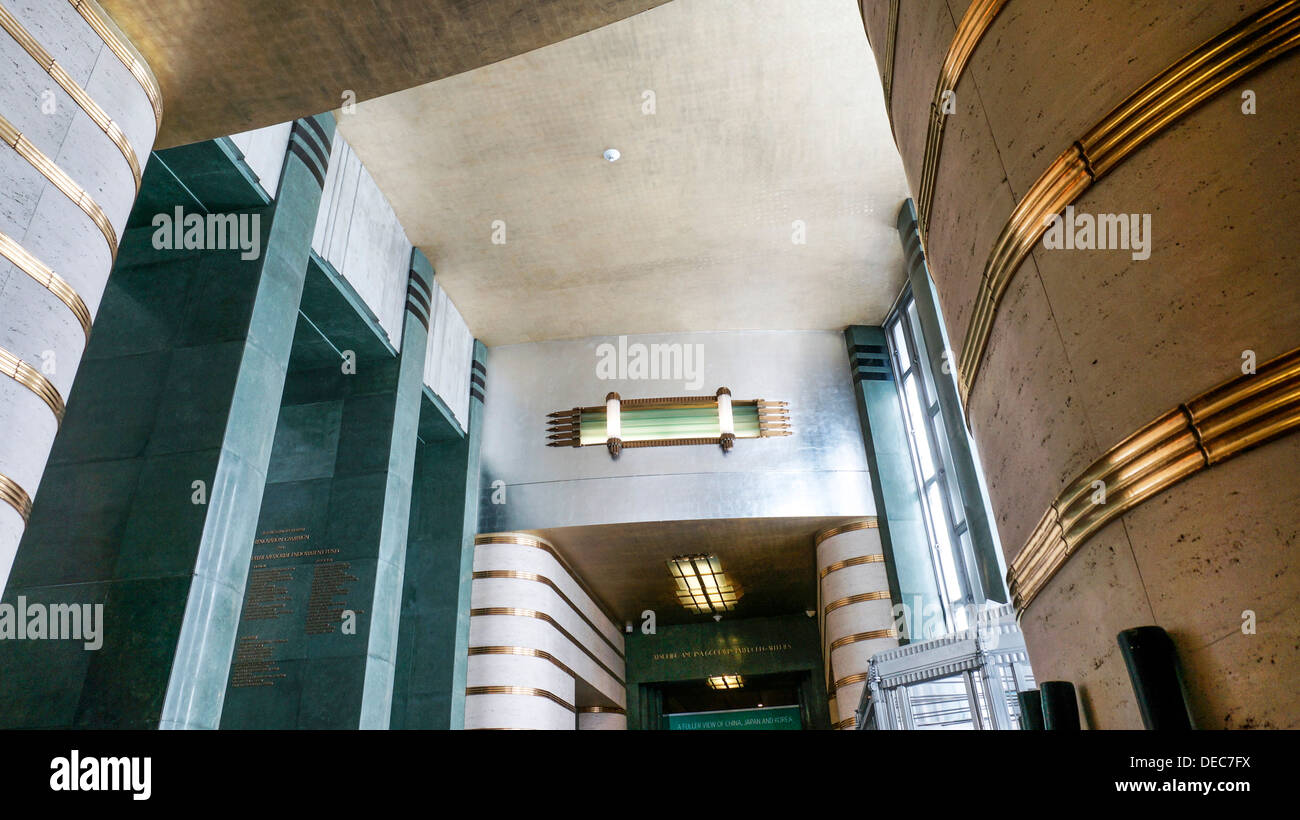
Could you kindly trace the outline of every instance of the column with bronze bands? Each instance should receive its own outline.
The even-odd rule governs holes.
[[[150,153],[161,115],[161,100],[153,76],[132,45],[92,0],[50,0],[40,3],[0,4],[0,64],[8,78],[0,95],[0,177],[4,182],[0,205],[0,368],[7,377],[0,380],[0,471],[0,531],[0,589],[5,585],[68,397],[138,188],[142,161]]]
[[[578,730],[627,730],[627,720],[626,711],[620,707],[614,707],[593,706],[579,708],[578,717]]]
[[[595,690],[612,709],[626,706],[623,638],[613,621],[577,579],[554,546],[542,538],[524,533],[496,533],[477,536],[473,567],[465,715],[465,728],[575,729],[583,723],[576,693]]]
[[[897,646],[886,568],[877,521],[872,518],[852,522],[820,532],[814,538],[818,571],[819,595],[819,612],[827,677],[828,698],[833,705],[831,718],[835,728],[850,729],[856,726],[855,713],[866,681],[870,657],[876,652]]]
[[[1300,696],[1292,683],[1300,669],[1300,625],[1288,615],[1300,590],[1294,559],[1300,495],[1289,477],[1300,454],[1290,380],[1300,308],[1298,205],[1293,101],[1300,90],[1300,0],[1133,2],[1120,14],[1100,14],[1099,4],[1067,5],[1010,1],[968,57],[956,116],[948,116],[939,162],[922,186],[927,197],[926,257],[950,340],[963,412],[975,440],[1035,676],[1073,682],[1092,728],[1140,728],[1142,721],[1116,635],[1135,626],[1158,625],[1172,636],[1186,679],[1190,710],[1201,728],[1300,727]],[[894,120],[906,168],[923,168],[930,88],[918,85],[943,67],[952,47],[944,19],[949,4],[920,0],[901,5],[894,85]]]

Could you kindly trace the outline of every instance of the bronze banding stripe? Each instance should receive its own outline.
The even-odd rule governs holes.
[[[834,726],[835,730],[839,730],[856,727],[856,715],[852,715],[838,722]]]
[[[542,650],[526,647],[495,645],[493,646],[474,646],[468,648],[468,655],[473,656],[498,655],[510,655],[526,657],[534,657],[548,661],[564,672],[575,678],[579,677],[573,670],[553,655]]]
[[[548,623],[621,685],[625,685],[624,679],[607,666],[590,650],[580,642],[550,615],[536,610],[512,607],[486,607],[471,609],[470,616],[502,616],[531,617]]]
[[[619,621],[593,592],[560,554],[553,545],[540,536],[524,533],[505,532],[481,534],[475,537],[475,544],[510,544],[535,548],[547,553],[555,560],[593,604],[613,625],[617,626]],[[471,395],[476,392],[471,385]],[[482,401],[481,393],[478,398]]]
[[[622,715],[626,715],[626,710],[620,707],[594,706],[590,707],[583,707],[579,708],[579,713],[590,714],[604,713]]]
[[[550,588],[619,658],[624,658],[624,652],[612,642],[570,598],[550,579],[537,573],[517,570],[485,570],[472,572],[472,579],[503,579],[524,580],[542,584]]]
[[[833,688],[837,690],[841,687],[864,682],[868,679],[868,673],[863,672],[847,676],[837,680],[833,684]]]
[[[559,696],[546,690],[534,687],[503,685],[466,687],[466,696],[485,695],[519,695],[543,697],[571,712],[576,714],[576,707],[569,703]]]
[[[832,642],[829,647],[830,651],[855,643],[868,640],[891,638],[897,638],[897,633],[892,627],[887,629],[876,630],[848,635],[838,639]]]
[[[0,474],[0,499],[12,506],[21,516],[25,524],[29,521],[32,504],[31,498],[19,484],[5,475]]]
[[[824,578],[831,573],[848,567],[874,563],[884,563],[884,556],[880,553],[875,553],[866,555],[849,558],[829,565],[821,569],[819,573],[819,578]]]
[[[0,347],[0,372],[29,390],[46,403],[55,415],[56,423],[60,425],[63,417],[65,408],[63,399],[59,392],[50,381],[36,369],[5,349]]]
[[[885,64],[883,72],[883,89],[886,106],[892,116],[892,90],[895,60],[898,21],[900,4],[900,0],[890,0],[887,24],[885,51]],[[865,12],[863,8],[864,24],[865,26]]]
[[[70,284],[5,233],[0,232],[0,254],[33,279],[52,293],[70,309],[82,327],[85,337],[89,338],[92,318],[89,309]]]
[[[1098,530],[1136,506],[1182,480],[1238,454],[1300,428],[1300,347],[1260,365],[1254,374],[1239,375],[1165,413],[1110,449],[1060,491],[1008,568],[1007,578],[1015,607],[1022,614],[1085,541]],[[1105,488],[1105,503],[1093,503],[1094,485],[1099,480]]]
[[[130,168],[137,194],[141,183],[141,171],[138,159],[133,148],[122,130],[50,54],[19,22],[4,6],[0,4],[0,26],[22,47],[104,132],[118,148]]]
[[[866,529],[874,529],[878,528],[878,520],[875,516],[869,518],[852,522],[838,526],[819,532],[814,539],[814,546],[819,546],[824,541],[829,538],[848,532]]]
[[[890,600],[890,594],[888,590],[874,591],[857,594],[841,598],[826,605],[823,614],[828,615],[832,612],[840,608],[854,604],[873,601]]]
[[[984,268],[959,359],[958,379],[962,402],[969,412],[969,394],[979,373],[1000,302],[1019,267],[1046,230],[1051,219],[1162,130],[1240,78],[1300,46],[1300,0],[1278,0],[1196,47],[1126,98],[1053,161],[1016,206],[999,235]]]
[[[102,11],[96,4],[82,0],[69,0],[72,6],[86,21],[106,45],[126,67],[142,88],[154,111],[156,127],[160,127],[162,116],[162,97],[156,79],[141,56],[134,49],[107,21]]]
[[[0,139],[11,147],[53,185],[84,212],[99,229],[107,241],[112,262],[116,260],[118,248],[116,232],[106,214],[94,199],[64,171],[54,162],[21,134],[7,119],[0,115]]]
[[[957,27],[941,68],[930,107],[928,129],[924,151],[922,171],[917,203],[919,232],[923,238],[928,229],[933,198],[947,115],[942,110],[945,93],[954,91],[976,47],[1008,0],[975,0],[967,8]]]

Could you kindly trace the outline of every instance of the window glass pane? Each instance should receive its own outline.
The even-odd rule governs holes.
[[[958,529],[965,519],[965,509],[956,473],[952,460],[945,426],[941,414],[937,414],[932,417],[932,422],[945,476],[945,482],[948,492],[948,497],[951,505],[949,509],[954,530]]]
[[[942,509],[938,486],[932,483],[927,493],[929,512],[933,520],[939,558],[944,585],[948,592],[948,602],[965,600],[964,587],[960,582],[954,559],[952,542],[947,520]]]
[[[904,335],[901,321],[897,320],[893,323],[891,330],[893,334],[894,349],[898,357],[901,371],[905,371],[909,369],[911,365],[908,349]]]
[[[909,328],[918,359],[918,369],[922,371],[924,379],[924,403],[927,408],[937,403],[937,393],[930,364],[931,360],[921,329],[914,299],[909,298],[907,309],[909,320]]]
[[[935,474],[935,468],[926,430],[917,392],[917,380],[915,375],[908,375],[905,380],[904,387],[910,426],[914,433],[914,438],[918,452],[918,457],[924,479],[928,480]]]

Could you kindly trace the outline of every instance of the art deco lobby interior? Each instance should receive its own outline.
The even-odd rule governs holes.
[[[1300,728],[1300,150],[1300,0],[311,0],[0,0],[0,727],[41,729],[1044,730]]]

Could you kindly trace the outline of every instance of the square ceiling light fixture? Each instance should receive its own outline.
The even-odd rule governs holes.
[[[711,676],[707,678],[707,683],[710,688],[717,690],[738,689],[743,687],[743,677],[739,675],[723,675],[719,676]]]
[[[577,447],[605,444],[612,456],[617,456],[624,447],[715,444],[728,452],[737,438],[759,438],[791,435],[787,402],[756,400],[733,400],[729,390],[723,386],[714,396],[655,398],[622,400],[618,393],[609,393],[603,406],[580,407],[548,414],[548,447],[568,446]]]
[[[691,612],[702,614],[718,614],[734,609],[743,594],[743,589],[724,574],[719,559],[713,555],[698,554],[686,556],[676,556],[667,562],[677,586],[676,593],[678,600]]]

